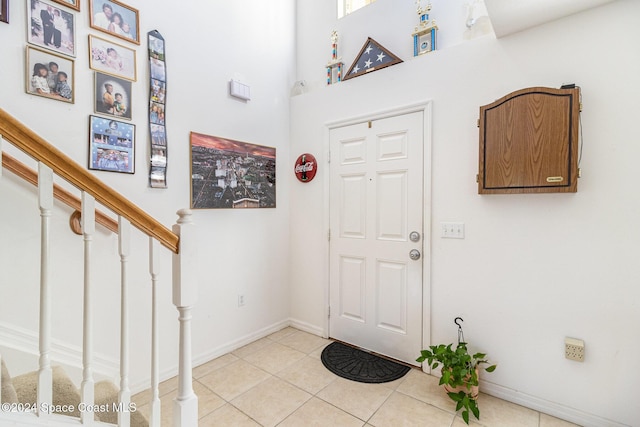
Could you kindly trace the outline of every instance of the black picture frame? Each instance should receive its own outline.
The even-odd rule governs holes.
[[[95,170],[133,174],[135,173],[135,124],[124,122],[109,118],[94,116],[90,116],[89,131],[89,169]]]
[[[132,82],[112,75],[99,72],[95,72],[94,87],[94,95],[95,99],[94,108],[94,113],[110,116],[119,119],[131,120],[132,116]]]

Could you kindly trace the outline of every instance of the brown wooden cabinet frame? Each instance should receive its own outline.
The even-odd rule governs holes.
[[[480,146],[479,157],[478,194],[546,193],[553,192],[577,192],[579,138],[580,88],[557,89],[542,87],[533,87],[513,92],[487,105],[480,107],[479,132]]]

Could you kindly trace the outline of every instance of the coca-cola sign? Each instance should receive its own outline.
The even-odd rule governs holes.
[[[317,169],[317,162],[314,156],[308,153],[300,155],[296,161],[294,169],[295,174],[298,180],[302,182],[309,182],[315,177]]]

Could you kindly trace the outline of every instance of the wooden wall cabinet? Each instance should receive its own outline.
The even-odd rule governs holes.
[[[578,87],[566,89],[558,89],[542,87],[533,87],[513,92],[490,104],[480,107],[479,132],[480,147],[479,158],[478,194],[577,192],[579,135],[580,91]]]

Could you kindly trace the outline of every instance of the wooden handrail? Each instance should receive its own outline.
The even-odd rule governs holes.
[[[2,156],[2,162],[3,168],[11,172],[26,181],[37,187],[38,185],[38,175],[36,171],[30,168],[15,158],[3,151]],[[57,184],[54,184],[54,197],[58,200],[75,210],[75,212],[80,212],[82,208],[80,199]],[[118,222],[97,209],[95,215],[96,222],[102,225],[114,233],[118,232]],[[73,224],[77,223],[78,215],[74,213],[70,222],[72,230],[77,234],[82,234]]]
[[[0,108],[0,135],[22,151],[51,168],[58,175],[79,189],[91,195],[100,203],[115,213],[125,218],[134,226],[155,239],[174,253],[178,253],[179,247],[179,237],[169,229],[132,202],[108,186],[16,119],[5,111]]]

